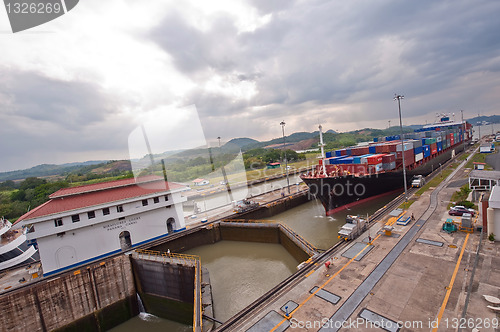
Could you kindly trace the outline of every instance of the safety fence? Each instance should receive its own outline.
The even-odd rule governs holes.
[[[227,226],[247,228],[261,228],[266,227],[273,228],[277,228],[305,252],[310,256],[312,256],[318,253],[318,249],[311,244],[301,236],[294,231],[286,225],[275,221],[267,220],[255,220],[233,219],[226,219],[218,223],[222,226]]]

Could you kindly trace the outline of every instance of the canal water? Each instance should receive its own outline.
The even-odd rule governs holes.
[[[184,253],[197,255],[201,257],[202,265],[209,270],[214,301],[215,318],[225,321],[292,274],[296,271],[298,263],[281,245],[228,241],[222,241],[212,245],[200,246]],[[364,215],[371,214],[392,200],[397,194],[382,197],[326,217],[324,209],[318,200],[311,201],[272,217],[272,220],[284,223],[316,247],[322,249],[327,249],[338,242],[337,233],[339,229],[345,222],[346,214]],[[112,330],[114,332],[129,332],[145,329],[152,331],[166,331],[181,332],[192,330],[190,327],[152,316],[146,319],[143,313],[142,317],[137,316]]]
[[[218,193],[195,198],[194,201],[189,201],[183,204],[184,216],[191,216],[194,212],[193,203],[195,203],[201,214],[207,210],[211,210],[223,206],[229,206],[234,201],[240,200],[287,187],[287,181],[286,177],[278,179],[264,182],[247,187],[243,187],[235,189],[232,189],[231,196],[225,191]],[[290,175],[288,182],[292,185],[302,182],[298,174]]]

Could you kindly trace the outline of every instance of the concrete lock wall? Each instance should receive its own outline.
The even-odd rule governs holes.
[[[254,227],[245,227],[245,225],[235,225],[233,226],[228,223],[224,223],[223,225],[219,225],[220,232],[222,240],[235,241],[253,242],[270,243],[280,243],[280,230],[278,226],[272,227],[266,226],[258,227],[258,224],[251,225]]]
[[[209,225],[206,227],[200,229],[194,233],[189,234],[176,239],[172,240],[167,239],[164,243],[152,247],[147,249],[156,251],[165,252],[169,250],[172,252],[182,252],[199,246],[216,243],[221,240],[218,230],[214,231],[213,227]]]
[[[147,312],[163,318],[172,320],[189,325],[193,323],[194,282],[195,267],[158,261],[154,261],[139,259],[132,259],[134,272],[136,278],[138,291]]]
[[[259,207],[258,209],[250,211],[245,213],[236,214],[230,218],[234,219],[262,219],[271,217],[275,215],[286,211],[291,208],[298,206],[307,202],[310,200],[309,193],[306,191],[301,193],[295,194],[289,197],[282,198],[275,201]]]
[[[134,284],[130,261],[127,256],[120,256],[101,264],[95,264],[48,279],[44,279],[34,284],[0,295],[0,322],[1,320],[0,331],[22,330],[27,331],[50,331],[54,330],[63,331],[105,331],[129,319],[138,313]]]

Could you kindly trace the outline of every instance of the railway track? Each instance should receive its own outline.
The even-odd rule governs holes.
[[[291,289],[305,278],[307,274],[328,260],[330,256],[346,248],[349,242],[341,241],[336,244],[331,248],[312,257],[308,264],[273,288],[232,317],[214,331],[226,331],[236,329],[245,317],[247,315],[252,312],[257,312],[264,309],[263,304],[273,300]],[[374,221],[382,218],[403,203],[406,199],[405,194],[403,193],[381,208],[369,217],[369,228],[375,224]],[[461,153],[443,164],[441,169],[437,169],[426,177],[426,182],[430,181],[444,169],[451,165]],[[420,189],[418,188],[409,188],[407,191],[409,198]]]

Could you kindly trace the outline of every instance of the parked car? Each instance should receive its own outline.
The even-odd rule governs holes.
[[[449,211],[449,215],[456,216],[461,216],[465,213],[470,213],[473,217],[475,213],[475,210],[466,208],[463,206],[454,206],[456,207],[452,207]]]

